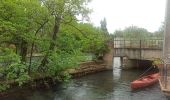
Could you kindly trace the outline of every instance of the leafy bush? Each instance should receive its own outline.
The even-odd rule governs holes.
[[[54,53],[53,51],[49,57],[48,62],[49,60],[48,69],[48,73],[49,75],[58,77],[63,71],[69,68],[72,68],[78,66],[79,63],[85,59],[84,56],[80,56],[82,55],[80,51],[75,51],[71,53],[67,53],[66,51],[55,51]]]
[[[3,75],[4,80],[1,80],[4,82],[5,80],[7,84],[0,84],[0,91],[3,91],[10,87],[10,83],[7,82],[13,81],[18,83],[19,85],[20,86],[29,79],[29,76],[27,71],[27,67],[26,65],[21,63],[20,61],[20,57],[15,53],[14,54],[13,50],[6,48],[1,48],[0,51],[1,52],[0,59],[1,62],[0,73],[4,74]]]

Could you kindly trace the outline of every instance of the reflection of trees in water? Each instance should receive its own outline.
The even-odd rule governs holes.
[[[113,91],[113,75],[112,71],[105,71],[107,72],[98,73],[91,76],[91,75],[86,79],[88,80],[87,83],[88,86],[92,86],[94,88],[90,88],[93,90],[90,90],[95,92],[97,89],[97,92],[101,92],[106,93],[104,92],[109,92]]]
[[[70,100],[81,100],[79,99],[88,100],[96,100],[97,97],[102,97],[106,96],[107,93],[112,93],[113,91],[114,86],[113,75],[112,71],[106,71],[104,72],[98,73],[82,77],[78,79],[73,80],[72,82],[68,84],[68,85],[64,90],[60,90],[61,94],[56,94],[56,99],[57,97],[59,98]]]

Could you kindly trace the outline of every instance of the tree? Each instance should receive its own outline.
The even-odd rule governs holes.
[[[84,18],[88,18],[90,11],[86,6],[90,0],[1,0],[0,3],[0,50],[0,73],[2,73],[5,81],[13,80],[20,85],[32,78],[36,75],[40,75],[53,77],[54,79],[58,79],[61,74],[63,75],[63,71],[69,68],[77,66],[80,62],[85,60],[85,53],[91,53],[96,55],[96,57],[102,54],[106,51],[105,38],[103,32],[101,28],[95,27],[88,23],[81,23],[76,17],[81,15],[83,19]],[[33,59],[33,53],[37,53],[42,55],[41,60]],[[10,84],[4,84],[6,85],[0,83],[0,91],[5,89]],[[29,61],[27,60],[30,56]],[[43,73],[40,72],[43,71]]]
[[[79,24],[74,24],[74,27],[76,27],[76,30],[75,28],[71,30],[73,31],[68,33],[73,33],[73,34],[79,42],[76,42],[80,44],[78,45],[83,53],[90,53],[95,55],[95,58],[98,58],[98,56],[103,55],[108,49],[106,45],[107,38],[106,38],[104,33],[103,32],[100,27],[95,27],[91,24],[87,23],[77,23]],[[70,26],[68,30],[70,30],[71,27]]]
[[[132,26],[128,27],[123,30],[115,31],[115,36],[119,37],[128,38],[141,39],[145,39],[150,37],[151,35],[151,33],[146,30],[147,29],[136,27],[138,26]]]
[[[58,34],[60,29],[61,23],[66,24],[67,24],[73,21],[73,20],[77,20],[76,17],[76,16],[81,15],[82,17],[86,17],[89,12],[89,9],[86,7],[84,7],[88,4],[89,0],[44,0],[43,4],[44,4],[45,7],[47,7],[49,13],[50,13],[54,23],[53,30],[51,38],[51,41],[48,52],[46,54],[44,57],[40,66],[46,66],[46,65],[48,62],[47,58],[50,53],[50,52],[54,50],[56,46],[57,34]]]
[[[7,35],[8,33],[8,38],[10,37],[11,40],[3,41],[5,42],[11,44],[15,44],[19,52],[18,53],[20,54],[22,62],[26,62],[26,58],[28,46],[28,41],[31,42],[35,41],[35,33],[37,34],[42,27],[41,27],[43,23],[47,20],[46,17],[46,10],[41,6],[41,2],[38,1],[40,0],[30,0],[32,1],[24,0],[20,1],[16,0],[2,0],[0,5],[1,9],[0,11],[1,13],[0,17],[2,24],[1,23],[1,28],[2,36],[5,37],[2,35]]]
[[[123,31],[121,30],[116,30],[114,33],[114,37],[122,37],[123,39]]]
[[[165,27],[165,23],[162,23],[162,24],[157,31],[155,31],[153,35],[156,37],[161,38],[163,38],[164,34]]]
[[[107,22],[105,17],[104,19],[100,21],[101,26],[101,30],[106,34],[108,34],[107,26]]]

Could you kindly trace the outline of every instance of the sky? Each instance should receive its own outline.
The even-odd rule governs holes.
[[[90,8],[94,10],[93,11],[90,16],[91,20],[92,23],[96,26],[100,26],[100,21],[105,17],[107,21],[107,28],[109,32],[109,33],[113,33],[115,30],[124,29],[125,27],[132,26],[136,26],[144,28],[151,32],[158,30],[158,29],[164,21],[165,16],[166,0],[92,0],[92,1],[89,5]]]

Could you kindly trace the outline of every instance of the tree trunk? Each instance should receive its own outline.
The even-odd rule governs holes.
[[[26,62],[27,49],[27,45],[28,43],[26,41],[22,40],[20,50],[21,62],[24,63]]]
[[[31,45],[31,49],[29,63],[28,72],[30,75],[32,63],[33,49],[35,45],[34,41]],[[44,24],[43,22],[37,30],[36,29],[35,35],[35,37],[38,33],[45,25],[49,20],[47,19],[48,20],[44,21]]]
[[[57,39],[57,35],[59,31],[60,25],[60,21],[61,19],[57,17],[55,17],[55,22],[53,30],[52,39],[51,44],[50,42],[50,46],[48,50],[48,51],[41,62],[41,63],[38,69],[40,70],[44,70],[45,69],[40,69],[44,67],[48,64],[48,60],[47,59],[50,52],[54,50],[56,41]]]
[[[31,70],[31,66],[32,62],[33,51],[34,43],[32,43],[31,48],[30,56],[29,63],[28,72],[30,75]]]

